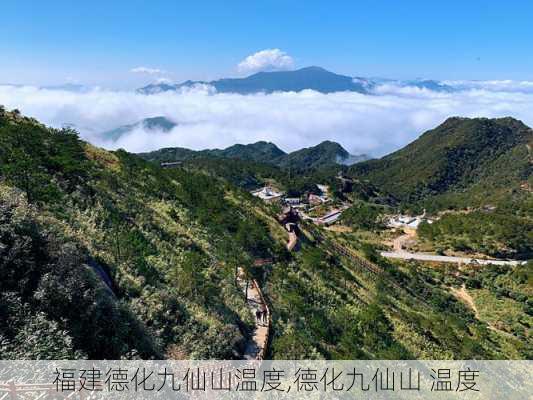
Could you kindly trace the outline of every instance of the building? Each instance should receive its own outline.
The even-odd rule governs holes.
[[[340,210],[335,210],[323,216],[317,220],[317,223],[325,225],[330,225],[334,223],[341,217],[342,211]]]
[[[425,218],[425,212],[422,216],[418,216],[414,217],[405,215],[398,215],[390,218],[387,224],[388,227],[395,228],[407,228],[415,230],[417,229],[420,223],[424,221],[430,224],[434,222],[430,219]]]
[[[316,185],[317,187],[321,192],[324,196],[328,194],[329,190],[329,187],[327,185],[317,184]]]
[[[301,202],[299,197],[291,197],[293,198],[286,197],[284,200],[285,203],[292,206],[299,206]]]
[[[323,196],[321,196],[310,193],[308,196],[308,198],[309,204],[314,206],[322,204],[326,202],[327,200],[328,199]]]
[[[176,162],[164,162],[159,165],[163,168],[170,168],[177,167],[182,165],[182,161],[178,161]]]
[[[280,200],[283,194],[283,193],[277,191],[271,187],[270,186],[266,186],[262,188],[251,192],[253,196],[257,197],[266,202],[274,202]]]

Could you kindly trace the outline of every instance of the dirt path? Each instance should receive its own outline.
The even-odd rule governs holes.
[[[468,292],[466,288],[465,284],[463,284],[460,289],[454,288],[453,287],[450,289],[453,295],[457,297],[457,298],[465,303],[465,304],[471,308],[474,313],[475,317],[479,320],[479,312],[472,297]]]
[[[248,295],[246,301],[247,305],[255,319],[255,327],[253,337],[247,342],[244,354],[244,359],[250,360],[259,359],[263,359],[266,353],[269,335],[270,323],[271,318],[270,311],[258,286],[256,280],[251,280],[248,289]],[[246,290],[246,280],[243,269],[239,268],[238,279],[238,284],[244,293]],[[266,310],[267,314],[265,323],[256,319],[256,312]]]
[[[394,251],[399,252],[403,252],[404,250],[404,244],[414,236],[406,233],[398,237],[393,240],[393,245]]]
[[[511,334],[496,327],[491,323],[487,321],[482,321],[480,318],[479,312],[472,297],[468,292],[464,283],[463,284],[460,289],[454,288],[450,288],[451,293],[457,298],[464,303],[474,312],[475,318],[481,321],[486,323],[489,329],[496,332],[512,338],[515,337]]]

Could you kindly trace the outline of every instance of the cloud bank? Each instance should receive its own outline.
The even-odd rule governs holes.
[[[533,92],[515,91],[509,89],[518,85],[512,84],[505,90],[483,87],[456,92],[446,93],[417,88],[388,86],[373,96],[350,92],[323,94],[311,91],[248,95],[219,93],[200,87],[181,92],[167,92],[149,96],[126,92],[116,92],[98,89],[82,93],[26,87],[0,86],[0,103],[9,109],[18,108],[24,113],[52,126],[60,127],[65,124],[72,124],[80,133],[82,138],[96,145],[111,149],[123,148],[133,152],[149,151],[164,147],[180,146],[195,149],[226,147],[236,143],[250,143],[260,140],[272,141],[287,151],[314,145],[324,140],[337,141],[353,154],[366,153],[379,156],[399,148],[418,137],[423,131],[433,128],[450,116],[493,117],[513,116],[533,127]],[[169,132],[146,131],[139,127],[114,141],[101,133],[120,126],[135,123],[145,118],[163,115],[179,124]]]
[[[266,49],[255,53],[247,57],[241,62],[238,65],[239,72],[244,73],[253,73],[261,71],[274,71],[289,70],[294,68],[294,59],[279,49],[275,48],[276,49]]]

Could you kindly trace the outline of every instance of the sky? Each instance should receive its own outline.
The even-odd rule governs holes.
[[[73,81],[93,85],[123,88],[134,87],[154,77],[129,72],[138,67],[164,70],[166,77],[179,81],[186,79],[207,79],[239,75],[238,64],[247,56],[263,49],[278,48],[290,55],[296,67],[315,65],[352,76],[378,76],[403,79],[421,77],[437,79],[512,79],[533,80],[533,2],[526,0],[397,1],[371,0],[329,2],[323,1],[178,1],[168,0],[88,1],[84,2],[4,0],[0,17],[0,82],[24,84],[59,84]]]
[[[45,1],[3,0],[0,20],[0,104],[58,128],[68,124],[78,130],[84,140],[109,149],[123,148],[133,152],[149,151],[164,147],[219,148],[262,140],[274,142],[286,152],[315,145],[324,140],[337,141],[353,154],[364,153],[378,157],[400,148],[451,116],[480,117],[515,117],[533,127],[533,0],[482,1],[378,1],[208,1]],[[427,78],[445,81],[454,91],[440,92],[394,82],[379,84],[369,95],[351,92],[323,94],[307,90],[303,92],[243,95],[215,92],[213,88],[200,86],[177,92],[143,95],[132,90],[156,81],[210,80],[222,77],[245,76],[258,71],[290,70],[314,64],[344,75],[402,79]],[[113,141],[106,131],[153,116],[164,116],[178,124],[169,132],[155,132],[139,127]],[[66,83],[86,85],[88,89],[81,92],[52,88]]]

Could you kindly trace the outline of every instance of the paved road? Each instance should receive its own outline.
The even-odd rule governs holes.
[[[381,256],[390,258],[410,260],[411,259],[423,261],[444,262],[466,264],[473,263],[477,263],[481,265],[495,264],[496,265],[515,265],[526,264],[522,261],[510,260],[498,260],[476,259],[464,257],[443,256],[417,253],[412,253],[405,251],[395,251],[393,252],[380,252]]]

